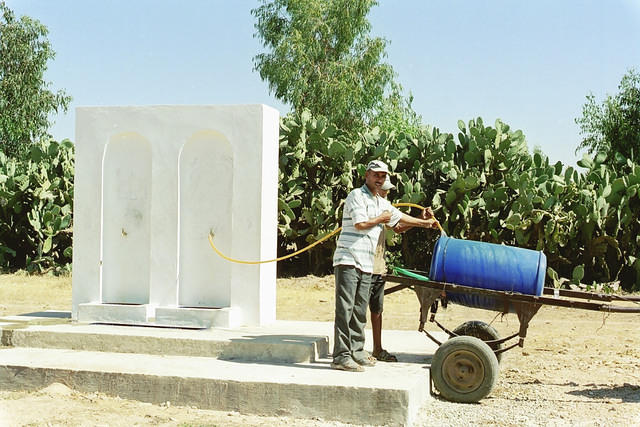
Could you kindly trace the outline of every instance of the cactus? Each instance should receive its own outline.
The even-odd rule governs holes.
[[[58,273],[70,271],[72,251],[72,219],[73,197],[74,157],[73,145],[68,139],[59,143],[48,139],[44,139],[38,143],[33,145],[25,158],[17,159],[0,154],[0,268],[5,270],[24,269],[30,272],[43,272],[52,271]]]
[[[553,163],[540,151],[529,152],[524,134],[499,120],[489,127],[479,118],[467,122],[459,121],[457,138],[434,127],[415,130],[414,134],[383,132],[374,127],[355,132],[347,132],[332,126],[325,119],[304,113],[282,118],[280,148],[279,249],[281,253],[300,248],[319,239],[340,225],[342,202],[351,189],[362,184],[366,162],[374,158],[386,160],[393,172],[397,189],[390,193],[391,200],[430,205],[447,233],[456,237],[518,246],[545,251],[550,266],[548,284],[578,286],[621,282],[626,289],[640,289],[640,259],[637,255],[640,244],[640,166],[617,155],[619,171],[607,166],[605,154],[585,155],[578,163],[578,168],[566,167],[560,162]],[[401,253],[405,265],[426,269],[436,233],[420,230],[401,235],[388,235],[390,259],[398,259]],[[300,271],[325,272],[329,270],[333,246],[329,244],[315,250],[300,266]]]

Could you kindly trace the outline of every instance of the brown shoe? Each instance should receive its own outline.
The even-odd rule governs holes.
[[[387,362],[397,362],[397,357],[389,353],[385,350],[383,349],[378,353],[374,352],[373,355],[377,360]]]
[[[346,371],[353,372],[363,372],[364,368],[354,361],[354,360],[350,358],[342,361],[335,361],[331,363],[331,368],[333,369]]]
[[[357,358],[359,357],[353,357],[353,359],[358,365],[365,366],[374,366],[375,364],[375,359],[369,355],[366,355],[368,356]]]

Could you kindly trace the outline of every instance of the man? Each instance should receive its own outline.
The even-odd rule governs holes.
[[[364,327],[366,323],[366,312],[368,304],[375,248],[385,223],[389,226],[415,226],[427,228],[437,227],[435,220],[414,218],[402,213],[385,199],[377,195],[389,172],[386,164],[378,160],[369,162],[365,175],[365,185],[350,192],[343,207],[342,230],[338,239],[333,261],[336,285],[335,298],[334,344],[332,368],[341,370],[359,372],[364,371],[363,366],[373,366],[375,361],[364,349]]]
[[[382,275],[386,273],[385,251],[386,249],[386,234],[384,228],[380,234],[375,252],[371,288],[369,302],[369,308],[371,316],[371,320],[373,340],[373,349],[372,356],[379,361],[392,362],[397,362],[396,356],[389,353],[383,348],[381,342],[382,318],[385,282]],[[386,179],[378,192],[379,196],[386,199],[389,191],[395,187],[391,182],[389,175],[387,175]],[[433,211],[429,208],[425,208],[422,213],[422,219],[428,219],[433,218]],[[408,225],[397,225],[393,230],[398,233],[406,231],[413,227]]]

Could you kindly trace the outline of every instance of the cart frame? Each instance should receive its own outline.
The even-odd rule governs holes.
[[[477,402],[488,395],[495,384],[498,373],[498,364],[501,354],[517,346],[523,347],[530,321],[543,305],[615,313],[640,313],[640,296],[629,296],[544,287],[541,296],[523,294],[509,291],[501,291],[395,275],[383,275],[385,281],[398,284],[385,289],[385,295],[407,288],[414,289],[420,302],[420,322],[418,330],[439,346],[432,361],[431,370],[431,382],[445,399],[460,402]],[[489,325],[476,321],[483,329],[480,334],[474,331],[464,330],[464,324],[452,331],[443,326],[435,318],[439,301],[445,308],[448,303],[447,292],[459,294],[474,294],[492,298],[502,310],[480,307],[478,308],[505,313],[515,312],[519,321],[519,331],[501,339]],[[442,342],[423,328],[428,318],[449,336],[449,340]],[[638,307],[631,307],[608,304],[614,301],[634,302]],[[503,347],[504,343],[518,337],[518,342]],[[427,272],[412,270],[408,270],[412,273],[426,276]],[[461,327],[464,333],[456,333]],[[492,351],[495,357],[490,356]]]

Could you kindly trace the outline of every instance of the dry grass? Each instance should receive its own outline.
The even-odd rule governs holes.
[[[17,273],[0,275],[0,316],[14,315],[46,310],[54,310],[71,311],[71,276],[56,277],[52,276],[37,276]],[[311,275],[298,278],[277,278],[277,318],[289,320],[333,321],[334,313],[334,279],[332,275],[321,277]],[[414,293],[408,289],[386,296],[385,304],[384,327],[392,329],[415,329],[417,324],[419,305]]]
[[[0,316],[21,314],[46,310],[54,310],[71,311],[71,276],[35,276],[22,273],[0,275]]]
[[[334,318],[335,301],[334,292],[334,276],[319,277],[310,275],[302,278],[278,279],[277,284],[277,318],[291,320],[326,321],[332,322]],[[409,290],[404,290],[385,296],[384,317],[384,327],[390,329],[416,329],[418,324],[419,310],[419,303],[413,291]]]

